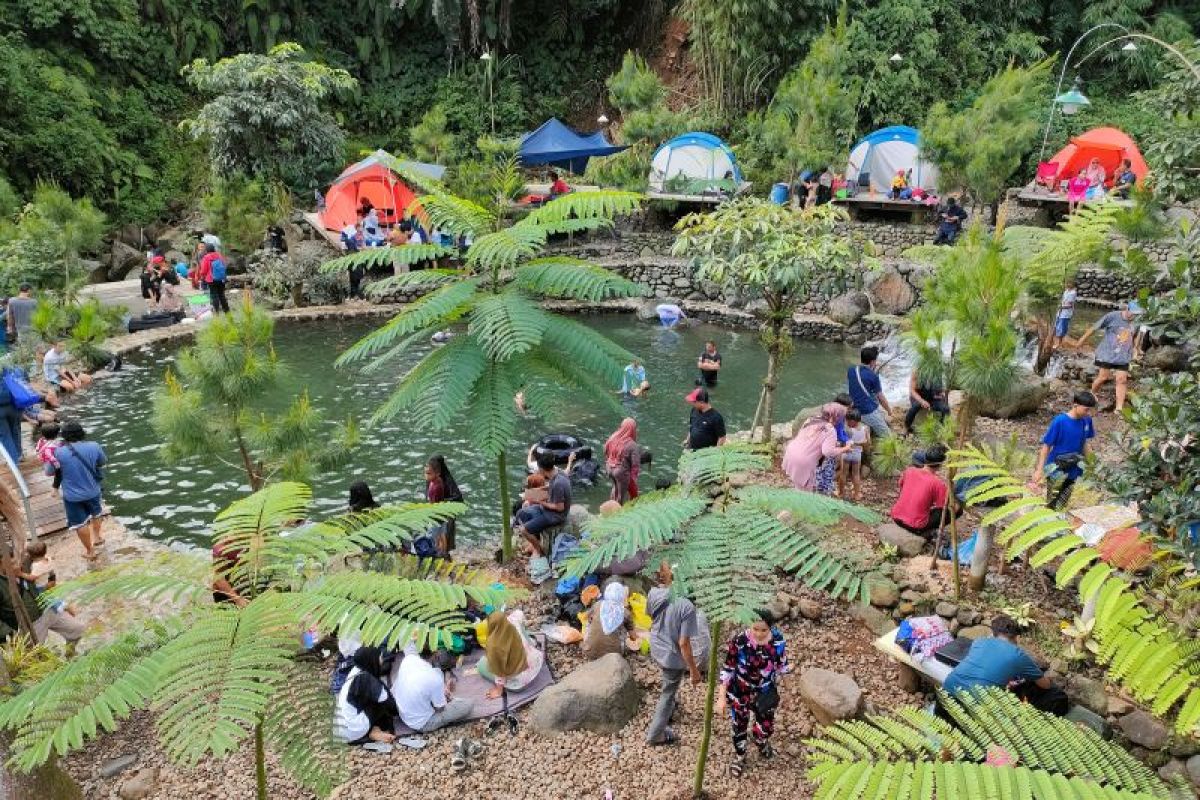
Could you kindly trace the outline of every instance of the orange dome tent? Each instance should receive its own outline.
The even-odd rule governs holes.
[[[1088,166],[1092,158],[1097,158],[1108,174],[1107,184],[1111,186],[1115,174],[1123,159],[1129,158],[1131,167],[1139,182],[1143,180],[1148,171],[1147,165],[1134,141],[1121,130],[1111,127],[1101,127],[1090,130],[1071,139],[1069,143],[1048,161],[1058,165],[1056,181],[1066,180]]]
[[[382,225],[392,225],[404,218],[416,195],[410,186],[386,164],[396,160],[384,150],[378,151],[346,168],[333,183],[325,194],[325,207],[319,214],[320,223],[326,230],[337,231],[357,220],[357,210],[365,198],[375,207]],[[433,174],[434,170],[443,171],[439,166],[398,161],[438,179],[442,176]]]

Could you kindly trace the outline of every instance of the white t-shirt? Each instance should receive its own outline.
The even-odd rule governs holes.
[[[429,722],[435,711],[444,708],[447,704],[444,675],[412,648],[408,648],[400,665],[392,691],[401,718],[410,728],[419,731]]]
[[[221,248],[221,241],[215,234],[207,233],[201,237],[201,242],[206,245],[212,245],[219,252]]]
[[[52,348],[46,352],[43,358],[43,371],[45,380],[50,383],[57,383],[61,375],[61,368],[69,359],[69,355],[63,350],[59,350]]]
[[[338,694],[336,702],[333,723],[333,731],[334,737],[343,742],[351,742],[362,738],[370,732],[371,724],[368,716],[351,705],[348,699],[348,695],[352,682],[362,671],[356,667],[351,670]],[[380,695],[377,701],[382,702],[387,699],[387,691],[381,687]]]
[[[418,245],[424,243],[423,239],[419,231],[414,229],[410,235],[409,240],[409,244]]]
[[[1072,319],[1077,296],[1077,290],[1073,289],[1066,289],[1063,293],[1060,302],[1060,307],[1058,315],[1058,319]]]

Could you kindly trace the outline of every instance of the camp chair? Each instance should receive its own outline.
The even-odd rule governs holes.
[[[1057,178],[1059,171],[1059,162],[1040,162],[1037,168],[1035,179],[1036,184],[1045,186],[1052,191],[1057,190]]]

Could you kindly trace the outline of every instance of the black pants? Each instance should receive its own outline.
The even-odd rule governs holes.
[[[959,234],[959,229],[953,225],[942,224],[939,227],[936,235],[933,244],[937,245],[944,244],[953,244],[956,240]]]
[[[362,298],[363,296],[361,285],[362,280],[365,274],[365,268],[361,266],[349,268],[349,294],[351,298]]]
[[[223,280],[211,280],[208,285],[210,300],[214,313],[229,312],[230,308],[225,295],[226,282]]]
[[[930,412],[935,413],[943,418],[951,412],[947,402],[944,399],[934,400],[924,397],[925,400],[930,403]],[[904,422],[906,432],[912,433],[913,425],[918,415],[923,408],[919,403],[911,403]]]
[[[931,539],[936,533],[940,524],[943,512],[942,508],[935,507],[931,509],[928,521],[924,528],[916,528],[893,518],[893,521],[902,528],[910,532],[921,536],[927,539]],[[962,508],[956,509],[952,504],[946,517],[948,523],[962,514]]]

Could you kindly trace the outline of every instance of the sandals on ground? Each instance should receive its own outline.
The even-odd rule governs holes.
[[[735,759],[729,766],[728,770],[730,775],[735,778],[740,778],[745,770],[746,762],[744,754]]]
[[[760,757],[765,760],[768,760],[774,757],[775,751],[769,742],[765,742],[759,746]]]
[[[661,746],[668,746],[676,744],[679,742],[679,738],[675,732],[668,728],[661,740],[654,742],[650,742],[650,746],[654,747]]]

